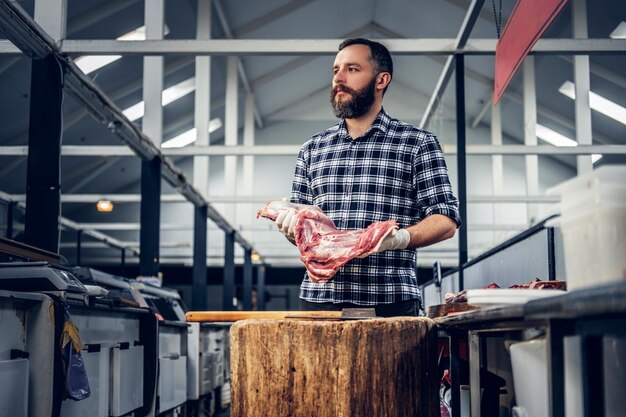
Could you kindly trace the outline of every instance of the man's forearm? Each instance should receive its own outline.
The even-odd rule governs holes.
[[[457,226],[454,220],[447,216],[439,214],[435,214],[427,217],[418,223],[405,229],[409,232],[411,238],[409,243],[408,248],[416,248],[428,246],[453,237],[456,231]]]

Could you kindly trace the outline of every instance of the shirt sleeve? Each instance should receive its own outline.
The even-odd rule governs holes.
[[[453,194],[451,185],[449,180],[448,171],[439,143],[434,135],[427,133],[423,138],[419,147],[414,163],[413,182],[417,192],[420,216],[422,219],[433,214],[441,214],[451,218],[457,223],[457,228],[461,224],[458,199]]]
[[[308,173],[310,153],[307,142],[300,150],[297,159],[291,193],[291,202],[294,203],[312,205],[313,201]]]

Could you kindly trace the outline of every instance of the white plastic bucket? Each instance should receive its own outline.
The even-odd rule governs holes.
[[[626,165],[606,165],[584,175],[576,177],[548,190],[548,194],[559,194],[562,198],[557,210],[561,213],[560,225],[563,238],[566,278],[569,290],[626,279]]]

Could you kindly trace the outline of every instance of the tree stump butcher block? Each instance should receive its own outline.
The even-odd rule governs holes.
[[[231,327],[231,417],[426,417],[439,415],[438,392],[439,380],[436,374],[436,327],[431,319],[418,317],[397,317],[393,318],[344,321],[292,320],[245,320],[237,322]]]

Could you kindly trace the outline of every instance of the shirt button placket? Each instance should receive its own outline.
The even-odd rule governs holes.
[[[345,186],[344,199],[345,208],[344,215],[344,222],[347,226],[349,219],[349,214],[350,202],[354,180],[353,176],[354,172],[354,154],[356,147],[356,141],[352,140],[350,143],[348,155],[347,165],[346,188]]]

